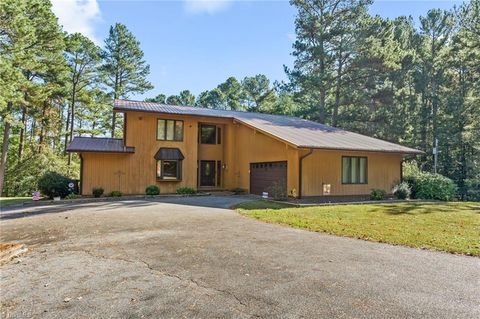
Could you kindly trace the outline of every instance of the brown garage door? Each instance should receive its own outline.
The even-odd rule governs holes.
[[[271,193],[270,188],[276,183],[284,187],[284,191],[286,195],[287,183],[287,161],[282,161],[280,162],[273,162],[251,163],[250,166],[250,193],[255,194],[261,195],[263,191]]]

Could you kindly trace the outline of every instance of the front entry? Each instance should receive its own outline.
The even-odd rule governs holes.
[[[216,162],[214,161],[207,161],[201,160],[200,163],[199,168],[200,186],[205,187],[203,186],[210,187],[215,187],[216,185],[216,168],[215,166]]]

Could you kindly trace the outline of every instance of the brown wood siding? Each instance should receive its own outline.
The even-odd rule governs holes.
[[[224,182],[226,188],[233,188],[237,187],[250,190],[250,163],[261,162],[271,162],[288,161],[287,180],[287,190],[289,191],[293,188],[298,189],[298,150],[282,142],[244,125],[236,122],[233,126],[229,125],[224,136],[227,143],[227,150],[225,153],[225,164],[228,166],[224,173]]]
[[[238,187],[250,190],[250,163],[287,161],[287,191],[298,190],[298,173],[299,157],[309,150],[299,150],[287,144],[231,119],[160,114],[139,112],[127,112],[126,126],[127,130],[126,145],[135,147],[135,154],[83,153],[83,173],[82,188],[83,194],[90,195],[93,187],[103,187],[107,193],[117,189],[126,194],[144,194],[146,186],[153,184],[159,185],[161,193],[173,193],[180,186],[197,187],[198,173],[198,159],[222,161],[223,167],[221,172],[223,188],[230,189]],[[390,192],[392,184],[400,178],[400,163],[402,156],[395,154],[314,150],[313,154],[305,159],[303,165],[303,196],[322,196],[323,183],[331,183],[331,195],[345,195],[368,194],[371,188],[383,188]],[[156,181],[156,164],[154,156],[160,147],[178,148],[186,158],[182,162],[182,181]],[[341,155],[368,156],[368,185],[341,185]],[[156,141],[156,127],[158,118],[184,120],[184,141]],[[223,126],[222,145],[198,145],[198,127],[199,123],[211,123]]]
[[[369,194],[372,188],[380,188],[385,190],[390,194],[394,184],[400,181],[400,172],[399,168],[401,164],[402,155],[385,153],[366,152],[333,151],[325,150],[314,150],[313,154],[307,157],[303,162],[302,189],[303,196],[323,196],[323,184],[331,184],[331,196],[360,195]],[[368,158],[368,170],[367,184],[342,184],[342,156],[364,156]],[[302,150],[301,155],[308,152]]]

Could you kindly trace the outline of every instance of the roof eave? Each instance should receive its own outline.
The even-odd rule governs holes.
[[[382,153],[403,154],[408,154],[417,155],[424,154],[425,152],[418,150],[395,150],[373,149],[363,149],[343,148],[325,147],[313,146],[305,145],[301,145],[297,147],[300,149],[309,149],[330,150],[342,151],[363,152],[373,152]]]
[[[135,148],[133,147],[127,147],[130,149],[126,150],[120,150],[116,151],[106,150],[99,150],[79,149],[69,149],[65,150],[68,152],[75,153],[110,153],[127,154],[131,154],[135,153]]]

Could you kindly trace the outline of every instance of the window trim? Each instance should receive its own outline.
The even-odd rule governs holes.
[[[170,119],[161,118],[157,118],[156,133],[156,140],[159,141],[178,142],[183,142],[184,140],[184,120]],[[173,135],[173,140],[167,139],[167,121],[173,121],[173,130],[174,128]],[[178,122],[182,122],[182,134],[181,139],[175,139],[175,130],[177,123]],[[164,130],[164,139],[160,139],[158,135],[158,125],[159,121],[165,121]]]
[[[366,156],[342,156],[341,159],[341,170],[340,174],[341,182],[342,185],[367,185],[368,183],[368,157]],[[350,158],[350,164],[351,162],[351,158],[358,158],[358,180],[360,180],[360,159],[365,159],[365,182],[355,182],[357,183],[351,182],[345,182],[344,183],[343,178],[344,158]],[[351,178],[351,172],[349,172],[350,176]]]
[[[172,182],[182,181],[182,168],[183,160],[179,159],[177,160],[156,160],[156,166],[155,173],[157,181],[174,181]],[[165,178],[164,175],[164,167],[163,162],[165,162],[166,161],[171,162],[175,162],[177,163],[177,167],[176,178]],[[160,176],[158,176],[158,165],[160,165]]]

